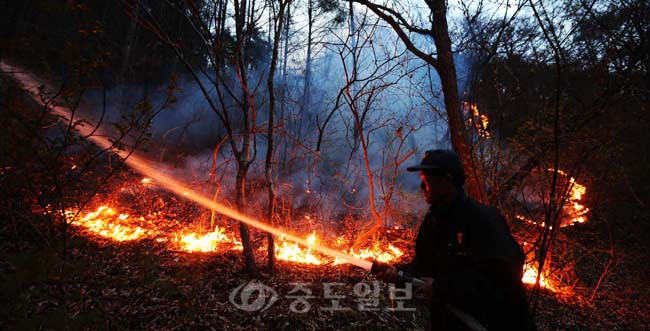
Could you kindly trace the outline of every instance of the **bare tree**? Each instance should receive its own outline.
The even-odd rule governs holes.
[[[348,160],[348,168],[357,169],[353,164],[359,161],[359,152],[368,192],[368,202],[372,221],[368,225],[355,240],[355,245],[365,244],[368,238],[374,234],[385,225],[387,212],[390,208],[391,198],[390,190],[383,192],[389,194],[381,196],[385,205],[382,209],[377,206],[379,188],[385,188],[382,175],[385,168],[376,169],[371,156],[371,138],[392,125],[400,122],[397,115],[384,115],[379,100],[386,91],[398,85],[403,79],[422,67],[418,66],[409,67],[409,60],[404,49],[385,45],[392,43],[385,30],[380,31],[379,20],[371,18],[366,11],[353,20],[357,28],[338,41],[329,45],[338,53],[343,70],[345,81],[337,96],[334,106],[327,119],[319,129],[319,139],[316,148],[320,147],[325,127],[334,112],[341,112],[342,107],[349,110],[349,122],[343,122],[347,126],[346,135],[350,150],[350,156]],[[394,156],[398,165],[410,157],[415,151],[409,151],[401,155],[402,143]],[[401,136],[402,132],[395,136]],[[380,184],[376,184],[379,178]]]
[[[202,37],[212,70],[195,66],[187,60],[187,53],[193,51],[184,48],[182,41],[172,39],[169,33],[162,28],[155,17],[146,9],[142,10],[143,17],[141,23],[172,49],[194,79],[208,104],[223,126],[237,165],[235,179],[236,206],[240,211],[245,212],[247,198],[246,177],[256,155],[256,150],[253,145],[253,131],[258,111],[255,101],[259,82],[251,82],[249,52],[256,34],[261,13],[254,0],[234,0],[232,11],[234,34],[231,39],[227,27],[227,1],[217,1],[197,2],[187,0],[183,6],[177,7],[178,13],[190,21],[196,32]],[[253,275],[257,272],[248,225],[239,222],[239,227],[247,271]],[[232,66],[226,64],[227,60],[232,60]],[[233,85],[231,73],[235,76]]]
[[[269,204],[267,211],[267,221],[272,224],[274,223],[276,197],[275,186],[273,178],[273,157],[275,142],[274,144],[275,106],[275,97],[274,82],[280,42],[280,34],[283,30],[285,21],[285,17],[284,13],[289,7],[291,0],[280,1],[277,10],[277,15],[274,15],[274,32],[272,53],[270,67],[267,79],[267,88],[269,96],[269,110],[267,132],[267,152],[265,160],[265,174],[268,185]],[[273,273],[274,267],[275,253],[273,235],[269,233],[267,234],[268,244],[268,270]],[[276,9],[271,3],[271,8],[275,13]]]
[[[429,21],[426,27],[419,25],[400,10],[403,6],[397,2],[393,2],[392,6],[374,2],[370,0],[351,0],[365,6],[391,26],[405,45],[407,49],[430,65],[434,67],[440,78],[443,92],[452,145],[466,166],[467,180],[467,187],[469,195],[479,201],[487,202],[487,196],[482,171],[471,147],[461,108],[461,102],[457,82],[456,69],[453,57],[452,47],[447,20],[447,3],[443,0],[429,0],[425,2],[429,10]],[[429,53],[415,42],[411,34],[432,38],[436,49],[436,54]]]

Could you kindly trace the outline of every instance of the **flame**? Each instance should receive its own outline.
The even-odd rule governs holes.
[[[96,235],[113,239],[120,242],[125,241],[129,241],[142,238],[152,233],[139,226],[126,223],[128,216],[127,214],[119,214],[113,209],[107,206],[100,206],[96,211],[88,213],[83,217],[73,221],[71,224],[85,227],[90,232]],[[73,215],[69,210],[66,214]]]
[[[114,208],[104,205],[95,210],[73,220],[71,224],[84,228],[92,234],[119,242],[130,241],[156,236],[158,242],[165,243],[171,248],[191,253],[211,253],[230,250],[235,251],[242,251],[242,243],[235,238],[234,234],[222,227],[216,226],[214,230],[203,234],[185,229],[174,232],[166,233],[152,225],[162,222],[151,222],[147,223],[144,217],[135,218],[125,213],[118,213]],[[341,264],[346,262],[337,258],[333,259],[323,256],[309,247],[302,246],[279,237],[275,250],[275,257],[280,260],[312,265]],[[385,263],[394,263],[404,256],[405,252],[392,244],[384,246],[380,242],[376,242],[370,247],[344,250],[344,252],[356,258],[365,260],[370,259]],[[532,262],[525,265],[522,281],[527,284],[536,284],[538,271]],[[540,286],[555,292],[559,292],[559,287],[553,284],[547,275],[543,274],[540,278]],[[305,241],[312,247],[320,242],[315,231],[305,237]],[[339,236],[332,241],[338,248],[348,244],[349,240],[344,236]],[[71,219],[76,213],[70,210],[65,212]],[[149,224],[149,228],[142,227],[143,224]],[[154,213],[154,217],[160,213]],[[264,250],[265,246],[259,249]]]
[[[568,187],[567,200],[563,208],[565,213],[569,215],[569,220],[565,217],[560,220],[559,227],[561,228],[587,222],[587,213],[591,210],[584,205],[582,200],[587,192],[586,186],[577,182],[575,178],[564,171],[558,168],[557,173],[567,180]],[[524,273],[522,278],[522,282],[535,285],[539,273],[538,269],[531,262],[524,265]],[[541,287],[546,288],[554,292],[567,292],[563,290],[549,279],[547,274],[542,272],[539,281]],[[546,226],[545,222],[540,222],[522,215],[516,215],[515,217],[520,220],[543,227]],[[553,173],[556,169],[550,168],[546,170]],[[550,225],[548,229],[554,229]],[[522,244],[526,245],[526,241]]]
[[[571,225],[578,223],[585,223],[587,219],[584,215],[590,211],[590,209],[580,203],[582,197],[586,192],[586,187],[576,182],[572,176],[569,180],[572,182],[570,195],[568,199],[570,204],[571,204],[574,217],[573,217]]]
[[[563,220],[560,225],[560,228],[569,226],[573,226],[578,223],[586,223],[588,219],[586,215],[590,210],[589,208],[584,205],[582,200],[587,191],[587,187],[579,183],[578,183],[574,177],[570,176],[563,170],[559,169],[558,174],[568,179],[568,184],[569,190],[567,196],[567,200],[564,209],[570,216],[570,221]],[[533,224],[539,225],[543,227],[545,226],[545,222],[538,222],[522,215],[516,215],[515,217],[520,220]],[[550,167],[547,171],[552,172],[555,170]]]
[[[537,267],[536,267],[530,263],[525,264],[524,269],[522,280],[523,283],[533,285],[537,282],[538,272]],[[540,287],[546,288],[552,291],[558,291],[558,288],[556,286],[552,285],[550,281],[543,272],[539,280]]]
[[[282,260],[315,265],[322,265],[326,260],[320,258],[312,252],[311,248],[306,248],[294,243],[286,241],[281,237],[280,239],[279,245],[275,248],[276,258]],[[317,238],[315,232],[314,232],[305,239],[310,246],[317,244]]]
[[[562,176],[568,177],[568,182],[569,190],[567,199],[567,203],[565,207],[572,216],[570,222],[562,224],[560,227],[572,226],[577,223],[584,223],[588,220],[585,215],[591,210],[581,203],[584,195],[585,195],[587,190],[585,186],[577,182],[575,178],[569,175],[564,171],[558,168],[557,173]],[[549,167],[548,171],[552,172],[555,170]]]
[[[363,248],[357,252],[353,249],[345,252],[357,258],[362,259],[372,259],[379,262],[387,263],[396,261],[404,255],[404,252],[398,248],[389,243],[386,248],[382,248],[379,242],[375,242],[371,248]],[[335,261],[336,265],[339,261]]]
[[[224,229],[217,226],[213,232],[209,232],[202,236],[199,236],[195,233],[190,233],[185,235],[180,239],[181,249],[190,252],[213,252],[217,251],[220,244],[233,242],[232,238],[226,234]]]
[[[187,228],[176,230],[164,229],[161,224],[168,224],[168,220],[161,220],[161,212],[156,212],[144,217],[134,217],[125,213],[119,213],[113,208],[106,205],[102,205],[92,212],[87,213],[82,217],[75,218],[76,212],[72,210],[65,211],[72,225],[83,228],[94,235],[120,242],[136,240],[155,237],[158,242],[167,244],[170,248],[192,253],[210,253],[229,250],[234,251],[240,251],[244,248],[241,243],[232,232],[228,232],[225,228],[217,226],[213,231],[205,233]],[[305,247],[287,240],[282,235],[278,238],[275,249],[275,255],[278,260],[314,265],[335,264],[341,264],[345,261],[324,256],[310,247],[320,244],[316,232],[313,232],[304,238],[309,247]],[[390,244],[384,248],[381,243],[377,242],[371,246],[357,250],[352,249],[344,252],[358,259],[371,259],[387,263],[398,261],[404,254],[402,250]],[[335,247],[342,247],[350,242],[342,235],[334,240]],[[264,250],[265,246],[259,249]]]
[[[156,228],[156,219],[160,213],[154,213],[147,216],[153,218],[155,222],[149,222],[143,217],[131,218],[129,214],[115,212],[113,208],[104,205],[80,218],[74,218],[76,212],[72,210],[66,211],[66,215],[72,220],[71,224],[84,228],[92,234],[120,242],[137,240],[149,237],[157,237],[157,242],[166,242],[172,247],[189,252],[217,252],[222,244],[231,244],[231,249],[237,250],[242,244],[231,235],[227,234],[226,230],[217,226],[214,231],[202,234],[184,229],[180,231],[167,233],[160,228]]]
[[[526,263],[525,263],[523,271],[522,282],[525,284],[535,285],[537,281],[538,273],[539,275],[538,268],[533,264],[535,263],[534,256],[534,252],[527,253],[527,261],[531,261]],[[548,275],[545,271],[540,277],[539,281],[540,287],[548,289],[554,292],[559,292],[559,287],[553,284],[549,278],[548,280]],[[525,247],[528,243],[524,240],[523,244]]]
[[[321,257],[313,252],[310,248],[305,248],[294,243],[285,241],[280,238],[280,242],[278,247],[276,247],[276,257],[282,260],[309,264],[318,265],[331,263],[335,266],[346,262],[337,258],[333,260]],[[357,251],[353,249],[345,250],[343,252],[356,258],[366,260],[370,259],[381,262],[387,263],[394,262],[400,259],[405,254],[402,250],[390,244],[383,248],[380,242],[375,242],[372,247],[363,248]],[[340,247],[350,242],[343,235],[334,240],[335,246]],[[318,241],[315,231],[305,239],[311,245],[316,245]]]
[[[471,104],[467,102],[463,102],[463,106],[465,109],[465,113],[469,115],[468,118],[468,124],[474,126],[477,132],[481,137],[486,138],[490,138],[490,133],[488,130],[489,120],[487,115],[480,113],[476,104]]]

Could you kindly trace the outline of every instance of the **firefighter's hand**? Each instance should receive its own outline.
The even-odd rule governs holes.
[[[386,268],[381,272],[378,273],[374,276],[379,279],[387,283],[393,283],[397,281],[398,275],[398,270],[394,267],[389,265],[389,266],[384,267]]]
[[[434,279],[433,278],[425,277],[420,278],[424,281],[424,285],[420,286],[421,287],[416,288],[416,294],[419,294],[427,297],[431,297],[433,292],[433,283]]]

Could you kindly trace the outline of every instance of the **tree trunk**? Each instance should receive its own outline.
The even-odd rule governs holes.
[[[247,272],[252,275],[257,275],[257,269],[253,252],[252,244],[250,239],[250,235],[248,227],[244,222],[239,222],[240,236],[243,248],[243,252],[245,260],[245,267]],[[248,166],[241,166],[241,160],[238,160],[238,166],[236,178],[236,204],[238,211],[245,214],[246,201],[245,192],[245,180]]]
[[[477,159],[472,151],[463,116],[461,109],[461,104],[458,89],[455,64],[453,57],[446,16],[446,1],[437,0],[429,2],[434,20],[432,27],[436,49],[438,54],[436,69],[440,77],[444,96],[444,102],[447,114],[452,146],[464,163],[466,176],[466,186],[468,191],[468,195],[480,202],[487,203],[488,201],[484,183],[484,177]]]
[[[305,72],[302,103],[302,108],[303,112],[307,110],[311,105],[311,81],[312,49],[313,27],[314,22],[313,17],[313,0],[308,0],[308,25],[307,46],[307,50],[305,64]]]
[[[362,150],[364,161],[364,165],[368,181],[369,200],[371,216],[374,222],[370,229],[361,234],[355,241],[354,246],[357,247],[363,244],[383,226],[383,219],[378,213],[375,202],[375,191],[373,175],[368,154],[368,149],[366,140],[364,138],[364,133],[360,116],[356,110],[354,110],[353,114],[355,121],[355,126],[358,133],[358,137]],[[367,102],[371,102],[370,97]]]
[[[407,49],[430,65],[435,68],[440,78],[444,95],[444,101],[448,119],[452,145],[464,163],[466,176],[466,185],[469,195],[477,200],[485,203],[488,201],[484,184],[484,177],[477,159],[472,150],[460,106],[460,99],[456,77],[456,71],[454,62],[446,17],[446,0],[431,0],[426,2],[431,12],[432,23],[431,30],[418,29],[420,33],[433,37],[438,57],[433,56],[428,52],[417,47],[410,38],[411,32],[404,25],[405,19],[398,11],[378,5],[368,0],[349,0],[363,4],[390,25],[404,43]]]
[[[284,28],[284,44],[283,48],[282,71],[281,91],[280,95],[279,110],[279,121],[283,123],[288,126],[294,122],[290,120],[288,124],[286,124],[285,119],[285,104],[286,106],[287,81],[288,50],[289,35],[291,15],[290,4],[287,9]],[[286,164],[287,158],[288,153],[287,152],[288,145],[286,142],[286,135],[284,135],[285,142],[282,144],[284,147],[284,152],[280,154],[282,154],[282,164]]]
[[[288,52],[289,34],[291,14],[290,7],[288,9],[287,7],[286,20],[287,23],[284,29],[284,46],[283,53],[282,76],[282,88],[280,104],[280,112],[283,117],[285,110],[285,105],[287,77],[288,73],[287,71],[288,61]]]
[[[275,101],[274,80],[278,57],[278,53],[280,34],[283,28],[284,16],[284,11],[288,6],[291,0],[287,0],[280,3],[276,26],[274,32],[272,54],[269,72],[267,79],[267,88],[269,95],[269,114],[267,139],[268,143],[265,164],[265,174],[268,185],[269,204],[267,211],[267,220],[270,224],[274,224],[275,204],[275,190],[272,172],[273,168],[272,166],[274,146],[274,123]],[[273,273],[275,261],[274,252],[274,241],[272,233],[267,233],[268,247],[268,266],[269,272]]]
[[[116,85],[118,86],[116,100],[117,98],[117,102],[123,102],[123,98],[125,86],[123,86],[125,82],[125,75],[130,62],[131,55],[133,46],[136,44],[137,35],[139,26],[137,16],[140,11],[141,6],[140,1],[136,1],[134,14],[136,17],[130,21],[130,23],[125,39],[124,44],[122,48],[122,59],[121,64],[118,71],[116,75]]]
[[[357,92],[358,92],[356,81],[357,71],[357,47],[358,49],[356,34],[356,23],[354,15],[354,10],[353,1],[349,0],[349,20],[351,56],[352,60],[351,65],[347,65],[352,69],[348,79],[348,90],[350,97],[350,107],[356,109]],[[363,132],[358,132],[358,125],[353,125],[352,139],[353,143],[350,155],[350,159],[353,159],[358,150],[360,141],[359,140],[359,136],[362,139]]]
[[[240,1],[235,1],[235,27],[237,44],[234,57],[235,61],[235,69],[237,73],[242,93],[240,108],[242,115],[242,142],[241,149],[237,149],[236,143],[235,139],[231,139],[231,145],[237,159],[236,197],[236,203],[239,211],[245,213],[246,200],[245,193],[245,183],[247,172],[252,161],[250,156],[251,140],[251,122],[256,117],[250,115],[255,112],[253,100],[248,87],[247,70],[245,59],[245,44],[246,34],[245,27],[247,23],[246,19],[248,11],[247,0]],[[240,232],[245,260],[245,266],[248,273],[252,275],[257,275],[257,270],[248,228],[246,224],[240,222]]]

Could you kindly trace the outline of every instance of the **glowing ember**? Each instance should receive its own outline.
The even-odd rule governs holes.
[[[143,184],[151,184],[152,182],[151,178],[146,177],[142,179],[141,182]]]

